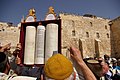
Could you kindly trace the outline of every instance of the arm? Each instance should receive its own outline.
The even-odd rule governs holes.
[[[10,49],[11,47],[10,48],[11,44],[12,43],[9,43],[3,46],[1,46],[0,51],[1,52],[3,52]]]
[[[15,63],[19,65],[21,64],[21,60],[18,55],[19,54],[21,49],[22,49],[21,43],[18,43],[14,52],[13,53],[13,54],[16,58]]]
[[[70,48],[71,57],[77,62],[81,69],[84,76],[85,80],[96,80],[96,78],[92,72],[85,63],[82,58],[81,53],[79,50],[73,47]]]

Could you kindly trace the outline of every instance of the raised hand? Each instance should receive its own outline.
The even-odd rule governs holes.
[[[16,58],[18,54],[19,54],[22,47],[21,48],[21,43],[18,43],[15,50],[14,49],[13,54]]]
[[[70,47],[70,54],[72,58],[78,62],[83,62],[82,56],[80,50],[79,50],[74,47]]]
[[[11,46],[11,43],[9,43],[1,47],[0,52],[3,52],[7,50],[10,50]]]

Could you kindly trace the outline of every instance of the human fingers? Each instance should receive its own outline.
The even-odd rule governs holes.
[[[81,53],[79,49],[78,51],[78,49],[74,47],[70,47],[70,51],[72,55],[73,54],[75,56],[81,56]]]
[[[74,46],[70,47],[70,54],[75,55],[76,53],[76,51],[74,47],[72,47]]]
[[[81,53],[77,48],[73,47],[69,48],[71,49],[71,54],[70,54],[72,58],[76,60],[78,62],[84,61],[83,60],[81,54]]]
[[[21,50],[22,46],[21,48],[21,43],[18,43],[16,47],[17,50]]]
[[[4,44],[3,48],[8,49],[10,48],[11,44],[12,43],[9,43],[5,45]]]
[[[11,43],[9,43],[7,44],[3,46],[2,46],[1,50],[4,51],[9,50],[11,47]]]

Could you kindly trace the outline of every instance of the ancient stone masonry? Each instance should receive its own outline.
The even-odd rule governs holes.
[[[70,45],[74,45],[82,51],[83,57],[88,57],[86,56],[92,57],[101,56],[101,57],[105,54],[106,54],[110,55],[111,53],[110,36],[110,27],[108,23],[111,20],[100,18],[101,17],[79,16],[73,15],[61,13],[62,14],[59,14],[60,17],[62,21],[61,25],[62,23],[62,53],[64,53],[64,55],[67,55],[68,49]]]
[[[0,44],[1,46],[7,44],[7,43],[11,43],[11,50],[13,50],[16,46],[17,43],[19,43],[19,34],[20,30],[19,27],[17,27],[7,24],[9,23],[0,22]]]
[[[61,20],[61,40],[62,46],[61,44],[62,50],[61,48],[62,53],[66,56],[70,56],[68,54],[69,50],[68,50],[71,45],[73,45],[80,49],[84,58],[88,56],[91,57],[99,57],[97,56],[103,57],[104,54],[112,55],[112,57],[116,57],[116,56],[120,58],[120,36],[119,38],[120,32],[120,17],[117,18],[111,21],[111,20],[98,17],[94,15],[87,14],[83,15],[83,16],[66,13],[59,13],[59,17]],[[12,44],[12,48],[15,48],[16,45],[19,41],[20,33],[20,29],[19,27],[15,27],[7,23],[0,22],[0,45],[2,45],[6,44],[10,42]]]
[[[112,37],[111,35],[111,40],[112,44],[111,42],[112,47],[111,45],[112,51],[112,53],[111,53],[113,57],[120,58],[120,17],[119,17],[115,19],[111,21],[110,20],[111,29],[111,33]]]

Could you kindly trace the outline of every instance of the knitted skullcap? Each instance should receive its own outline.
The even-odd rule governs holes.
[[[60,80],[68,78],[72,73],[73,71],[73,66],[71,62],[64,56],[61,54],[57,54],[53,55],[53,56],[49,58],[44,67],[44,70],[47,77],[54,79]]]

